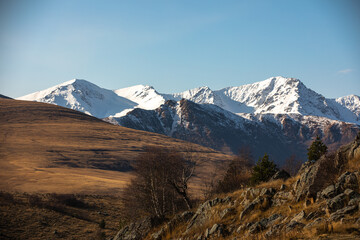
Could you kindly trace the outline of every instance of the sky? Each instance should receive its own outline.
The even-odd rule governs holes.
[[[227,0],[222,1],[204,0],[65,0],[0,0],[0,94],[12,97],[18,97],[56,85],[75,78],[85,79],[103,88],[116,89],[140,84],[153,86],[159,93],[174,93],[202,86],[208,86],[213,90],[258,82],[274,76],[294,77],[299,79],[308,87],[328,98],[334,98],[352,94],[360,95],[360,0]]]

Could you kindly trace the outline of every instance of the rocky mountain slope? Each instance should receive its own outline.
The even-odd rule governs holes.
[[[159,133],[169,136],[193,142],[219,150],[237,153],[242,146],[250,147],[257,158],[266,153],[270,154],[278,164],[282,164],[284,160],[294,154],[303,159],[306,159],[306,149],[308,145],[316,135],[322,136],[325,142],[331,149],[335,149],[342,144],[347,143],[356,136],[357,132],[360,128],[354,124],[337,121],[322,117],[308,116],[304,116],[300,114],[250,114],[241,116],[225,110],[215,105],[209,104],[198,104],[186,99],[183,99],[177,102],[169,100],[155,110],[136,109],[131,111],[125,116],[119,118],[113,117],[106,118],[106,121],[135,129]]]
[[[272,180],[254,187],[242,189],[233,193],[206,201],[194,209],[176,215],[161,224],[157,224],[152,218],[146,217],[126,226],[119,231],[113,240],[158,239],[255,239],[360,239],[360,176],[359,172],[360,156],[360,133],[353,142],[340,148],[335,154],[321,157],[318,161],[304,163],[297,176],[292,178]]]
[[[353,139],[359,127],[359,114],[360,104],[359,97],[354,95],[336,99],[328,99],[306,87],[300,80],[292,78],[274,77],[261,82],[235,87],[230,87],[215,91],[207,87],[202,87],[175,94],[160,94],[153,87],[141,85],[111,91],[100,88],[95,85],[84,80],[72,80],[49,89],[25,96],[19,99],[31,100],[51,103],[82,111],[89,114],[126,127],[158,133],[211,147],[218,150],[236,153],[242,146],[251,146],[256,154],[260,155],[266,152],[273,156],[280,165],[288,156],[295,154],[305,160],[305,151],[309,143],[316,135],[320,135],[326,144],[332,149]]]

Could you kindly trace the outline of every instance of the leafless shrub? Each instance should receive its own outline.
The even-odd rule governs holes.
[[[173,214],[185,208],[191,208],[191,201],[187,192],[189,180],[193,174],[195,166],[193,161],[187,161],[177,152],[159,148],[149,147],[145,151],[139,158],[135,166],[135,177],[124,191],[122,196],[123,204],[123,214],[129,218],[136,218],[140,216],[148,215],[162,219],[167,215]]]

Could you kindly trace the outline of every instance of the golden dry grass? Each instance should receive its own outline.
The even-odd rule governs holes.
[[[211,149],[158,134],[130,129],[106,123],[96,118],[65,108],[49,104],[24,101],[0,99],[0,189],[14,191],[40,192],[81,193],[115,194],[131,179],[132,175],[127,166],[133,162],[146,146],[155,146],[174,149],[192,156],[198,163],[196,170],[196,176],[191,183],[191,192],[195,194],[199,193],[205,179],[209,177],[207,173],[232,157]]]
[[[0,193],[0,239],[100,239],[98,235],[101,233],[108,237],[113,237],[122,225],[120,212],[121,204],[120,200],[112,196],[91,195],[79,196],[82,202],[87,203],[86,207],[72,207],[65,205],[58,205],[52,209],[51,205],[55,202],[49,198],[49,194],[43,194],[29,195],[21,193],[12,193],[13,200],[4,198],[4,193]],[[41,207],[40,204],[29,203],[31,198],[36,196],[47,204]],[[106,222],[103,230],[98,226],[102,219]]]

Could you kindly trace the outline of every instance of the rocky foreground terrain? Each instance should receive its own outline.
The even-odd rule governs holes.
[[[360,178],[360,132],[356,139],[351,143],[340,148],[337,152],[324,156],[317,161],[304,163],[296,176],[288,179],[285,174],[276,174],[271,181],[250,188],[246,188],[227,195],[218,196],[201,204],[195,209],[181,213],[172,217],[160,224],[150,217],[146,217],[130,224],[121,229],[112,240],[149,239],[196,239],[200,240],[209,239],[360,239],[360,196],[359,192]]]

